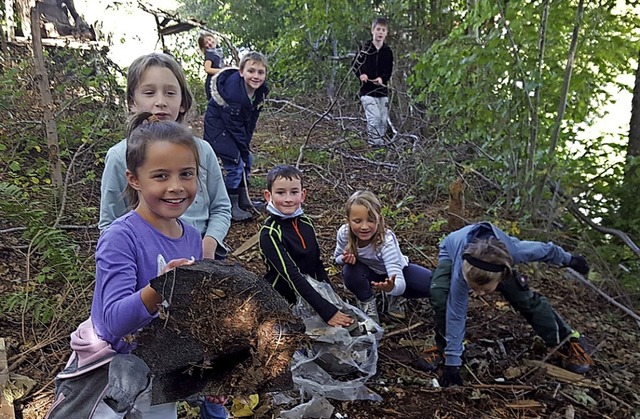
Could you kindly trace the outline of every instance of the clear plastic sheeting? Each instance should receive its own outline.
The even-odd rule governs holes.
[[[318,396],[314,396],[309,402],[301,404],[287,411],[281,411],[278,418],[287,419],[314,418],[320,418],[327,419],[331,418],[334,408],[324,397]]]
[[[380,396],[367,388],[364,383],[376,373],[378,354],[378,345],[383,333],[383,329],[356,307],[344,302],[333,290],[329,284],[319,282],[309,277],[307,279],[322,296],[344,312],[357,319],[353,326],[348,328],[328,326],[304,300],[300,299],[292,311],[304,321],[306,332],[313,340],[312,347],[294,352],[291,369],[294,383],[304,399],[317,396],[338,400],[367,400],[378,401],[383,400]]]

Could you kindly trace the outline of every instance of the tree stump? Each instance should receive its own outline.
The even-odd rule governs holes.
[[[465,217],[464,183],[462,179],[458,178],[450,184],[449,191],[449,202],[447,216],[447,227],[449,231],[454,231],[466,226]]]
[[[178,268],[151,281],[151,285],[170,305],[160,308],[159,316],[143,329],[135,339],[137,346],[134,353],[145,361],[154,375],[152,404],[181,400],[195,394],[214,395],[245,395],[259,392],[291,389],[292,383],[289,364],[294,351],[300,348],[306,339],[303,323],[292,315],[286,300],[263,279],[235,264],[208,260],[197,262],[193,265]]]

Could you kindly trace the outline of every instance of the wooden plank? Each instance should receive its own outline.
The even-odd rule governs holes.
[[[231,254],[234,256],[238,256],[248,250],[259,242],[260,233],[259,231],[256,233],[246,241],[237,249]]]
[[[582,375],[574,373],[554,365],[533,360],[524,360],[523,363],[528,366],[540,367],[543,368],[548,376],[556,379],[562,382],[578,386],[599,389],[600,385],[592,380],[586,378]]]

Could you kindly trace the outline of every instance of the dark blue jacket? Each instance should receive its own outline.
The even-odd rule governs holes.
[[[253,103],[248,96],[244,80],[240,75],[238,69],[230,68],[222,71],[215,75],[212,81],[212,98],[208,103],[204,119],[204,139],[210,143],[216,154],[220,159],[238,163],[241,159],[246,161],[250,152],[250,142],[252,138],[263,102],[269,90],[266,83],[255,91]]]

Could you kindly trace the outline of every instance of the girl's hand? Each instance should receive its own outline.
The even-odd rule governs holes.
[[[352,265],[356,263],[356,257],[354,254],[345,252],[343,255],[343,262],[345,263],[352,264]]]
[[[392,291],[394,287],[395,283],[395,279],[396,275],[395,274],[388,278],[386,279],[382,282],[376,282],[372,281],[371,284],[372,288],[376,290],[381,291],[388,293]]]
[[[205,236],[202,241],[203,245],[203,258],[206,259],[214,259],[215,257],[215,252],[218,245],[217,241],[212,237],[210,236]]]
[[[361,74],[359,78],[362,82],[367,82],[369,80],[367,74]]]
[[[349,316],[348,315],[341,312],[342,311],[337,311],[331,319],[327,322],[329,325],[334,327],[339,326],[344,326],[344,327],[348,326],[352,324],[354,320]]]
[[[216,395],[214,396],[206,396],[207,401],[217,404],[221,405],[225,405],[228,402],[229,396]]]
[[[166,273],[178,267],[183,266],[191,265],[195,262],[194,258],[189,259],[183,258],[179,258],[181,259],[174,259],[168,262],[164,268],[161,273],[162,274]]]

